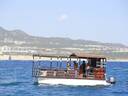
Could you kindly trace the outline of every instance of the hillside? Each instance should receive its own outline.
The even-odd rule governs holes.
[[[81,52],[97,54],[104,55],[109,58],[112,59],[117,59],[115,58],[122,59],[128,59],[128,47],[122,44],[108,43],[104,43],[95,41],[85,40],[73,40],[69,38],[49,37],[51,38],[41,37],[32,36],[21,30],[7,30],[1,27],[0,28],[0,54],[8,54],[6,55],[13,54],[18,54],[25,55],[27,54],[31,55],[35,53],[52,54],[69,54],[75,52]]]
[[[26,33],[20,30],[7,30],[1,27],[0,28],[0,45],[15,46],[19,45],[17,46],[31,47],[47,48],[85,48],[86,45],[96,45],[94,46],[98,45],[102,46],[115,47],[123,47],[121,48],[128,47],[122,44],[108,43],[104,43],[95,41],[83,40],[73,40],[69,38],[61,38],[57,37],[59,38],[55,37],[57,38],[53,37],[49,38],[43,37],[38,37],[29,35]]]

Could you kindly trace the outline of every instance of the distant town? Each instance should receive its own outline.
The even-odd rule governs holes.
[[[122,44],[108,43],[104,43],[95,41],[83,40],[73,40],[69,38],[58,38],[50,37],[52,38],[41,37],[37,37],[29,35],[26,33],[20,30],[12,30],[10,31],[5,29],[1,27],[0,28],[0,53],[1,57],[0,58],[4,58],[1,56],[6,55],[8,59],[10,55],[11,56],[16,55],[27,56],[31,56],[34,54],[69,54],[79,52],[98,54],[103,55],[110,59],[128,59],[128,46]]]

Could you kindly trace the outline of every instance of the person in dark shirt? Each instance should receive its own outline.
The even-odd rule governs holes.
[[[82,67],[83,77],[86,77],[86,64],[84,60],[82,63]]]

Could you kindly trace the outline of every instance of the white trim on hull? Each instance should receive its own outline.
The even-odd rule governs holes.
[[[94,86],[101,85],[106,86],[111,84],[105,81],[107,80],[95,80],[81,79],[65,79],[61,78],[63,79],[59,78],[37,78],[37,83],[40,84],[44,84],[57,85],[67,85],[80,86]]]

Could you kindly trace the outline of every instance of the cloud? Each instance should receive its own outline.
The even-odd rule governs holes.
[[[61,23],[62,22],[68,19],[68,15],[66,14],[61,14],[58,19]]]

